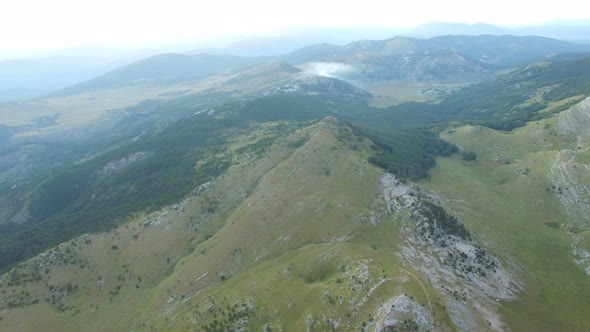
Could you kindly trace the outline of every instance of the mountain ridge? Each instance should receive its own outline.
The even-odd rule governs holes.
[[[51,286],[41,287],[40,292],[49,292],[48,299],[34,304],[38,291],[31,292],[24,301],[25,308],[50,306],[69,313],[76,305],[83,320],[108,314],[118,317],[114,310],[120,305],[104,305],[110,301],[116,303],[134,293],[148,291],[155,295],[153,307],[132,320],[117,320],[119,329],[142,325],[151,329],[184,329],[192,324],[182,317],[192,316],[198,302],[224,318],[216,321],[202,313],[197,314],[199,327],[206,328],[240,326],[240,322],[227,312],[237,302],[251,323],[256,325],[329,327],[333,324],[362,327],[367,325],[382,329],[396,324],[398,318],[412,319],[422,328],[443,327],[449,324],[442,311],[430,313],[418,309],[418,305],[428,303],[428,311],[438,307],[447,300],[429,295],[443,291],[421,284],[406,269],[415,269],[389,253],[396,245],[390,243],[390,237],[416,237],[413,243],[421,243],[431,236],[421,232],[420,228],[436,230],[436,238],[459,244],[467,240],[456,219],[432,215],[444,210],[433,203],[417,207],[423,215],[420,219],[407,218],[407,233],[400,231],[399,218],[405,215],[411,201],[417,204],[429,196],[410,183],[404,183],[369,164],[361,157],[370,150],[370,142],[358,136],[340,121],[329,117],[295,131],[271,146],[260,159],[244,160],[245,164],[233,166],[228,175],[200,188],[177,204],[133,220],[113,233],[113,237],[101,235],[84,236],[45,254],[37,261],[50,269],[49,277],[39,276]],[[172,265],[163,272],[157,265],[147,266],[128,261],[124,256],[157,239],[148,234],[186,234],[150,249],[160,260],[168,260]],[[34,263],[20,265],[8,288],[30,284],[29,275],[35,278]],[[69,287],[50,276],[60,273],[62,263],[82,277]],[[299,286],[295,292],[288,291],[288,296],[295,307],[288,310],[275,285],[285,281]],[[110,272],[96,258],[106,254],[120,257],[123,265]],[[408,317],[389,307],[381,307],[382,300],[413,306]],[[249,293],[230,291],[237,285],[252,284],[250,269],[261,271]],[[468,311],[479,318],[469,326],[484,326],[490,312]],[[345,295],[351,304],[320,309],[323,302],[336,301]],[[87,291],[97,296],[92,305],[103,309],[96,311],[81,303]],[[5,317],[2,324],[27,328],[28,322],[17,323],[10,317]],[[301,305],[314,299],[311,305],[327,315],[327,319]],[[226,192],[218,186],[236,188],[228,197],[220,197],[215,193]],[[284,314],[268,320],[267,315],[278,308]],[[218,230],[210,238],[201,234],[212,227]],[[476,261],[461,260],[462,265],[480,267]],[[451,316],[458,321],[467,320],[467,313]],[[178,256],[184,246],[192,248],[185,256]],[[204,213],[214,197],[217,202],[209,212]],[[131,299],[131,305],[145,297],[145,293]],[[437,228],[434,223],[448,224],[449,229]],[[367,321],[368,314],[382,318]],[[253,172],[261,177],[243,177]],[[200,207],[200,216],[191,216]],[[262,294],[270,294],[270,298],[263,300]],[[54,326],[64,326],[58,321],[53,321]],[[287,314],[295,309],[298,315]],[[368,240],[381,232],[382,236]],[[405,269],[396,269],[400,263]],[[191,240],[191,233],[198,236]]]
[[[590,46],[576,44],[540,37],[488,36],[446,36],[436,37],[425,40],[406,37],[399,37],[378,41],[359,41],[340,46],[325,44],[308,46],[277,58],[294,65],[312,62],[334,62],[355,65],[363,78],[372,79],[449,80],[457,79],[443,74],[439,77],[425,73],[417,75],[412,75],[422,69],[418,66],[408,63],[408,59],[418,64],[422,61],[447,61],[435,57],[443,51],[454,52],[463,60],[454,63],[452,69],[457,72],[463,71],[467,73],[466,78],[472,75],[474,79],[489,78],[493,67],[504,68],[517,66],[557,53],[566,53],[590,51]],[[199,79],[215,73],[234,70],[274,59],[274,57],[241,57],[230,55],[184,55],[171,53],[154,56],[112,71],[101,76],[54,93],[50,96],[59,97],[95,90],[101,90],[140,83],[145,84],[168,84]],[[471,63],[464,65],[466,59]]]
[[[590,186],[590,58],[580,53],[546,54],[553,44],[568,50],[571,44],[542,38],[445,36],[426,40],[401,37],[377,41],[359,41],[343,46],[321,45],[293,53],[293,58],[237,58],[228,56],[166,54],[134,64],[54,98],[0,105],[0,113],[14,115],[0,124],[0,330],[58,330],[231,331],[235,330],[488,331],[587,330],[590,305],[590,228],[588,221]],[[407,83],[405,102],[377,107],[372,103],[380,91],[403,89]],[[418,101],[416,93],[437,95]],[[527,63],[509,71],[522,60]]]
[[[229,70],[257,63],[263,60],[259,58],[247,58],[229,55],[213,55],[201,54],[192,56],[175,53],[168,53],[154,56],[139,61],[120,68],[90,80],[59,91],[52,94],[52,96],[64,96],[90,90],[105,89],[131,84],[144,80],[148,83],[169,82],[174,82],[201,78],[224,70]]]

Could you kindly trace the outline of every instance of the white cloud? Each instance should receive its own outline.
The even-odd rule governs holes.
[[[316,75],[321,76],[338,78],[356,74],[358,71],[354,66],[346,64],[331,62],[314,62],[306,65],[305,71],[309,72]]]

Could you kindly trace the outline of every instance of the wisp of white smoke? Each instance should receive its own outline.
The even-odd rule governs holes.
[[[358,70],[352,65],[334,62],[314,62],[309,64],[305,67],[306,71],[315,75],[334,78],[340,78],[350,76],[358,73]]]

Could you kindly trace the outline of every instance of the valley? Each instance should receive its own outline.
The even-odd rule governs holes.
[[[582,331],[590,329],[590,239],[587,226],[590,206],[590,61],[585,46],[539,37],[491,36],[444,36],[425,39],[398,37],[381,41],[358,41],[343,46],[320,44],[278,56],[259,57],[165,54],[145,59],[35,100],[0,103],[0,329],[10,331],[125,331],[316,331],[339,330],[384,331]]]
[[[433,170],[431,180],[422,184],[438,192],[447,199],[445,206],[454,210],[462,219],[468,227],[478,234],[487,234],[487,240],[492,242],[503,251],[513,253],[513,258],[525,286],[520,299],[505,306],[503,312],[515,330],[549,329],[554,330],[584,330],[589,327],[582,321],[578,324],[573,323],[576,316],[586,315],[587,295],[582,295],[588,288],[585,260],[580,260],[579,246],[583,246],[586,226],[580,226],[570,213],[580,211],[563,203],[568,189],[556,186],[553,168],[562,153],[576,147],[576,139],[559,133],[559,116],[538,122],[533,122],[510,133],[503,133],[480,127],[460,127],[447,137],[450,141],[477,152],[478,160],[474,162],[466,162],[456,157],[439,159],[437,165]],[[529,315],[540,315],[547,317],[547,321],[521,319]],[[580,210],[586,199],[580,197]],[[577,185],[587,183],[580,179]],[[562,298],[569,298],[566,304]]]

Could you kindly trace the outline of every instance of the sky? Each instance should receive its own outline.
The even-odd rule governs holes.
[[[590,1],[578,0],[559,0],[559,6],[542,4],[538,1],[524,0],[496,0],[492,1],[460,0],[412,0],[406,1],[384,0],[358,0],[354,1],[338,0],[300,0],[292,1],[268,0],[246,0],[240,1],[218,0],[92,0],[1,0],[0,5],[0,53],[47,50],[99,44],[129,44],[138,45],[205,40],[250,33],[268,34],[281,30],[305,27],[381,26],[392,28],[410,28],[432,20],[466,23],[484,22],[504,26],[521,26],[537,24],[558,19],[582,19],[590,16]]]

